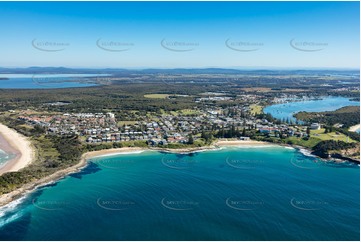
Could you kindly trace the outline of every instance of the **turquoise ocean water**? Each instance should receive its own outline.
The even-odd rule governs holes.
[[[7,240],[359,240],[360,171],[359,166],[349,163],[338,164],[330,162],[322,162],[318,158],[307,156],[295,149],[269,145],[265,147],[234,147],[189,154],[173,154],[150,151],[93,158],[85,169],[80,172],[68,176],[54,184],[40,188],[23,199],[12,203],[0,209],[0,240]]]

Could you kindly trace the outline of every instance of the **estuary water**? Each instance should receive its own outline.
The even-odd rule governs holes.
[[[97,85],[94,80],[95,77],[100,76],[108,76],[106,75],[84,74],[21,74],[0,74],[0,89],[37,89],[60,88],[85,87],[93,86]]]
[[[296,120],[292,115],[302,111],[313,112],[333,111],[346,106],[360,106],[360,101],[352,101],[348,98],[342,97],[337,97],[331,96],[329,97],[325,97],[320,100],[308,100],[291,102],[272,105],[264,108],[264,113],[270,113],[274,117],[281,120],[289,118],[289,120],[296,121]]]
[[[271,145],[259,147],[232,147],[189,154],[174,154],[148,151],[106,156],[91,159],[88,166],[80,172],[68,176],[54,184],[40,188],[27,196],[0,209],[0,240],[246,240],[359,240],[360,234],[359,166],[349,163],[324,162],[315,157],[307,156],[295,149]]]

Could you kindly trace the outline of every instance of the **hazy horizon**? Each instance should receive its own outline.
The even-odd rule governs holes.
[[[151,69],[149,70],[156,69],[170,70],[179,69],[190,70],[194,69],[196,70],[209,69],[224,69],[244,71],[260,71],[264,70],[269,71],[303,71],[301,70],[309,71],[307,70],[316,71],[360,71],[360,68],[346,67],[287,67],[256,67],[258,66],[252,67],[222,67],[218,66],[194,67],[102,67],[80,66],[0,66],[0,69],[20,69],[43,68],[53,68],[78,69],[98,69],[105,70],[103,69],[126,70],[144,70]]]

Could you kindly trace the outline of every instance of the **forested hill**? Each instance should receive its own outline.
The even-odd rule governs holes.
[[[352,126],[360,123],[360,107],[358,106],[348,106],[335,110],[336,111],[318,112],[300,112],[294,115],[297,119],[309,122],[314,122],[327,124],[328,125],[343,124],[343,128],[348,128]]]

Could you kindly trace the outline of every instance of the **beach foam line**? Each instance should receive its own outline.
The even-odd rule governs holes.
[[[24,195],[17,199],[5,205],[0,207],[0,218],[4,217],[4,216],[13,211],[26,199],[28,194],[24,194]],[[0,223],[0,227],[4,225],[5,224]],[[7,219],[8,220],[11,218]]]
[[[17,213],[12,215],[8,218],[0,221],[0,228],[7,224],[12,222],[21,217],[22,215],[22,213]]]
[[[304,149],[300,148],[302,149],[299,149],[299,152],[306,156],[311,157],[317,157],[315,155],[311,154],[312,153],[308,150]]]

